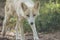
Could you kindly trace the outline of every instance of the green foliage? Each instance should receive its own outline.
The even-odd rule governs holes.
[[[30,26],[26,20],[23,21],[24,32],[31,32],[32,31]]]
[[[60,4],[52,2],[50,3],[45,3],[42,7],[41,5],[40,11],[40,15],[37,19],[36,21],[37,23],[36,24],[38,28],[38,31],[41,32],[42,31],[43,32],[47,32],[45,31],[50,32],[60,30]]]

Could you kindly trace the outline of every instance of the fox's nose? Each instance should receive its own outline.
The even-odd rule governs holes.
[[[33,22],[31,22],[31,25],[33,25]]]

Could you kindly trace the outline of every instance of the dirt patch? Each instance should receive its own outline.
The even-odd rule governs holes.
[[[39,36],[40,40],[60,40],[60,32],[56,32],[54,33],[50,33],[46,34],[42,33],[39,33]],[[25,36],[26,40],[33,40],[33,34],[31,33],[25,33]],[[15,36],[6,36],[6,38],[0,37],[0,40],[3,40],[1,39],[6,40],[13,40],[11,39],[15,40]],[[0,34],[0,36],[1,36],[1,35]]]

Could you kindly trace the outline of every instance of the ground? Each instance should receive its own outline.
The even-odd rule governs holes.
[[[39,36],[40,40],[60,40],[60,34],[59,36],[60,32],[55,32],[53,33],[46,33],[48,34],[43,33],[39,33]],[[15,37],[16,36],[8,35],[7,36],[3,38],[3,36],[2,38],[0,34],[0,40],[16,40],[14,39]],[[25,36],[26,40],[33,40],[33,36],[32,33],[25,33]]]

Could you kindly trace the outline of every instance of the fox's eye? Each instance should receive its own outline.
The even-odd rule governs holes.
[[[37,16],[35,14],[32,16]]]
[[[29,15],[25,15],[28,17],[29,17]]]

